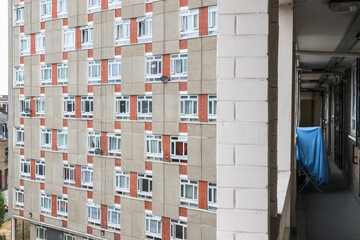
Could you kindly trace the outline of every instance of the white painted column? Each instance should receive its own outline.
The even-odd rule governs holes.
[[[277,72],[278,37],[277,14],[278,4],[277,0],[226,0],[218,2],[219,15],[218,56],[218,72],[217,91],[218,95],[217,138],[217,180],[218,188],[217,239],[225,240],[242,239],[248,240],[270,239],[270,217],[276,217],[277,211],[277,197],[276,193],[277,177]]]

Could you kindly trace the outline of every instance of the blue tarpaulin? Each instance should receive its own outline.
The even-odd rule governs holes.
[[[305,168],[311,176],[314,181],[316,185],[327,185],[329,181],[330,173],[330,167],[329,163],[327,159],[326,147],[324,141],[322,132],[321,127],[297,127],[297,159]]]

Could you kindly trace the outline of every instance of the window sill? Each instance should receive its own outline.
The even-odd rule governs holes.
[[[356,142],[356,138],[353,134],[349,134],[348,137],[348,138],[354,142]]]

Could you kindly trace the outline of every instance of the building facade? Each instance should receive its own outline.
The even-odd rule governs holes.
[[[216,173],[216,138],[217,98],[216,72],[217,58],[217,0],[91,0],[11,0],[9,6],[9,143],[10,175],[9,200],[13,221],[22,220],[30,222],[30,239],[216,239],[217,180]]]

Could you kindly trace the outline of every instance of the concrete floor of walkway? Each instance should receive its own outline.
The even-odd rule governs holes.
[[[296,240],[347,240],[360,239],[360,202],[355,196],[347,184],[343,174],[335,165],[331,160],[330,162],[332,174],[328,186],[321,188],[322,193],[318,192],[314,187],[308,187],[301,192],[298,196],[297,207],[297,236]]]

